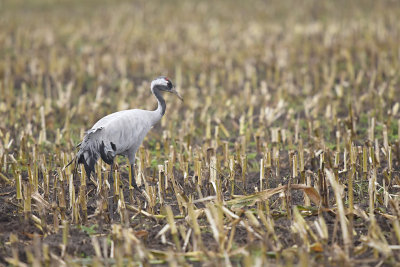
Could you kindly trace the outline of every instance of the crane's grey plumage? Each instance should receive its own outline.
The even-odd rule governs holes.
[[[82,142],[78,145],[79,149],[75,159],[75,171],[78,164],[83,164],[88,178],[94,170],[97,160],[101,157],[103,161],[112,166],[115,156],[120,155],[128,157],[130,163],[132,167],[132,186],[138,189],[133,174],[133,166],[135,162],[135,155],[144,138],[150,129],[161,119],[164,114],[166,109],[166,105],[161,93],[163,91],[173,93],[177,95],[182,101],[182,98],[177,91],[175,91],[171,81],[166,77],[162,76],[153,80],[151,84],[151,90],[157,99],[158,103],[157,109],[152,111],[136,109],[124,110],[110,114],[102,118],[94,124],[92,128],[86,132]],[[112,180],[112,170],[110,176]]]

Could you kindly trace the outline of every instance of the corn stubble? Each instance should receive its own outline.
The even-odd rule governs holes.
[[[38,2],[31,3],[32,12],[24,13],[21,5],[9,3],[9,13],[2,12],[0,39],[0,172],[1,197],[8,213],[0,215],[26,228],[3,236],[2,263],[24,266],[82,265],[101,266],[107,265],[128,266],[159,264],[187,266],[197,263],[231,266],[263,266],[268,263],[278,265],[398,264],[400,260],[400,179],[399,48],[399,6],[385,1],[351,6],[360,18],[354,18],[352,12],[317,1],[295,10],[280,2],[272,2],[270,7],[255,0],[251,5],[227,3],[186,2],[176,9],[162,2],[104,3],[104,8],[89,2],[82,6],[74,2],[69,3],[71,10],[82,10],[69,18],[60,7]],[[88,126],[104,115],[114,111],[134,107],[152,109],[155,101],[150,95],[148,80],[165,70],[184,95],[185,103],[178,105],[175,99],[167,99],[167,112],[160,124],[147,137],[137,156],[135,180],[146,189],[142,195],[128,187],[132,178],[129,164],[121,160],[116,163],[113,184],[109,184],[109,167],[99,161],[94,177],[86,177],[82,168],[75,178],[70,168],[62,169],[74,156],[74,148]],[[119,219],[110,225],[107,205],[110,197],[114,198]],[[91,249],[71,249],[80,242]],[[370,9],[376,11],[371,19]],[[86,234],[76,235],[78,229]]]

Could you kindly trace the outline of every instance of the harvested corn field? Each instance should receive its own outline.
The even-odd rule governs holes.
[[[396,1],[257,1],[65,1],[36,0],[27,2],[5,0],[0,3],[0,172],[0,265],[35,266],[268,266],[336,266],[341,265],[392,266],[400,263],[400,22],[400,4]],[[95,122],[110,113],[131,108],[155,110],[157,102],[150,89],[151,80],[161,75],[169,77],[185,101],[165,93],[166,111],[161,121],[150,130],[137,153],[132,177],[129,161],[123,157],[116,158],[110,180],[110,166],[99,160],[93,176],[87,177],[82,164],[74,176],[74,165],[64,168],[77,154],[76,146]],[[141,193],[130,185],[132,178],[144,189]],[[113,199],[114,219],[110,218],[110,199]]]

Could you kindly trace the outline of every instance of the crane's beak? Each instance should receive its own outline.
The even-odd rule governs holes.
[[[174,89],[176,88],[172,88],[170,92],[174,94],[182,101],[183,101],[183,97]]]

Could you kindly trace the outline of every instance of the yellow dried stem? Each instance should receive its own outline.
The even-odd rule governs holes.
[[[188,182],[189,172],[189,162],[188,162],[184,160],[179,161],[181,162],[181,169],[183,173],[183,179],[185,184],[189,183]]]
[[[380,166],[380,152],[378,139],[375,139],[375,154],[376,164],[379,168]]]
[[[158,165],[158,195],[161,206],[164,204],[165,190],[165,182],[164,165]]]
[[[81,170],[80,183],[82,185],[86,185],[86,173],[83,165],[84,164],[80,165]]]
[[[309,251],[310,242],[308,236],[307,231],[308,233],[309,228],[307,224],[301,215],[296,206],[294,206],[293,209],[293,220],[292,231],[300,236],[301,241],[302,239],[303,245],[304,246],[305,246],[306,251]]]
[[[137,175],[135,176],[136,182],[137,185],[140,186],[142,185],[144,177],[145,177],[145,172],[144,174],[145,169],[144,158],[142,153],[138,161],[137,168]]]
[[[38,158],[36,148],[37,147],[33,146],[33,174],[32,172],[33,177],[34,191],[37,192],[39,188],[38,166],[37,161],[38,163]]]
[[[351,165],[355,165],[357,160],[357,147],[356,147],[352,145],[351,147],[350,156],[350,163]]]
[[[298,165],[297,156],[298,155],[294,154],[292,160],[292,177],[295,179],[298,175],[298,168],[297,163]]]
[[[149,197],[149,202],[148,200],[149,208],[149,212],[152,214],[154,214],[154,208],[157,203],[157,197],[156,190],[154,186],[149,186],[147,190]],[[123,196],[122,194],[120,197],[120,198],[123,203],[124,203]],[[122,192],[123,192],[122,188],[121,191]]]
[[[172,165],[169,161],[165,161],[166,169],[168,170],[167,172],[167,176],[169,179],[172,185],[175,195],[177,199],[179,209],[181,214],[183,214],[183,204],[181,200],[181,198],[177,195],[181,193],[181,191],[177,185],[174,174],[172,170]]]
[[[370,146],[369,145],[368,151],[368,155],[369,155],[368,159],[369,163],[372,167],[373,168],[377,167],[376,166],[375,156],[374,147]]]
[[[242,155],[240,159],[241,159],[242,176],[243,189],[244,188],[248,187],[247,186],[246,176],[247,172],[247,155]]]
[[[333,167],[336,171],[339,167],[340,162],[340,157],[339,152],[334,152],[334,163]]]
[[[10,185],[12,184],[11,180],[7,178],[4,174],[0,172],[0,179],[4,182]],[[0,168],[1,170],[1,165]]]
[[[324,219],[322,216],[319,216],[318,219],[318,221],[314,221],[314,224],[316,229],[319,236],[325,244],[328,240],[329,238],[329,235],[328,228]]]
[[[238,219],[236,220],[235,220],[232,224],[230,233],[229,238],[227,242],[226,249],[227,252],[231,251],[234,239],[234,238],[236,231],[237,224],[239,223],[239,219]]]
[[[269,217],[271,216],[265,216],[265,215],[262,210],[263,209],[258,209],[257,211],[258,217],[259,215],[260,220],[266,229],[269,237],[273,237],[271,238],[277,243],[277,247],[280,247],[281,245],[279,240],[275,232],[274,223],[274,221]]]
[[[261,226],[259,222],[255,216],[253,215],[252,211],[248,210],[244,212],[246,213],[245,214],[248,220],[250,225],[254,227],[259,228]]]
[[[95,236],[91,236],[91,239],[92,243],[96,256],[96,257],[101,258],[102,258],[101,250],[100,245],[100,244],[97,237]]]
[[[372,143],[375,139],[375,119],[373,116],[370,121],[370,125],[368,133],[368,141],[369,139]]]
[[[62,236],[62,243],[65,248],[68,244],[69,227],[69,225],[68,221],[64,220],[63,219],[62,225],[63,223]]]
[[[264,162],[264,158],[261,158],[260,161],[260,178],[259,176],[260,181],[259,190],[262,191],[263,189],[263,181],[265,178],[265,173]]]
[[[16,172],[15,171],[16,182],[16,198],[17,200],[21,200],[23,199],[22,188],[22,175]],[[15,165],[16,164],[11,165],[14,167]]]
[[[101,163],[95,166],[96,170],[97,178],[97,191],[98,193],[102,191],[103,185],[102,175],[101,168]],[[130,163],[129,166],[129,176],[131,176],[130,167]],[[131,178],[129,181],[129,187],[131,184]]]
[[[121,189],[123,188],[119,189],[118,207],[118,210],[120,214],[121,222],[122,223],[126,222],[127,221],[126,214],[126,206],[124,198],[123,189]],[[154,206],[154,195],[149,193],[150,199],[152,195],[153,196],[153,200],[150,200],[149,203],[151,212]],[[151,193],[155,193],[153,192],[148,192]],[[152,211],[151,213],[153,213]]]
[[[61,210],[62,216],[64,216],[65,210],[66,209],[65,194],[64,188],[61,184],[60,187],[58,190],[58,201],[59,201],[58,205]]]
[[[299,141],[298,156],[299,154],[299,170],[300,172],[304,172],[304,161],[305,163],[304,157],[304,153],[303,142],[301,138]]]
[[[214,205],[210,204],[208,204],[206,209],[204,211],[206,215],[208,221],[213,234],[213,236],[219,247],[219,249],[220,253],[223,249],[226,238],[225,232],[223,226],[223,220],[222,222],[223,217],[222,210],[218,207]]]
[[[348,174],[348,201],[349,221],[349,235],[350,241],[353,241],[353,227],[354,223],[353,222],[354,202],[353,183],[355,172],[356,174],[356,169],[354,165],[353,167],[352,165],[351,170]]]
[[[319,163],[319,169],[323,170],[324,169],[325,157],[325,153],[321,151],[321,153],[319,155],[320,160]]]
[[[363,159],[362,163],[363,161],[362,169],[363,173],[367,173],[368,169],[368,165],[367,150],[366,146],[363,146]]]
[[[167,160],[166,162],[165,160],[165,168],[166,180],[166,184],[165,185],[167,190],[168,185],[168,181],[170,181],[173,177],[173,164],[171,164],[171,162]]]
[[[112,196],[112,197],[116,196],[118,200],[119,193],[120,183],[120,174],[118,169],[116,168],[112,171],[114,172],[113,174],[114,180],[114,184],[110,186],[114,186],[114,196]]]
[[[208,149],[207,147],[206,154],[206,161],[208,167],[210,164],[211,157],[215,156],[215,149],[213,147],[209,147]]]
[[[376,169],[372,169],[370,173],[369,182],[368,192],[369,194],[369,204],[370,216],[373,216],[375,207],[376,191],[376,184],[377,173]]]
[[[172,145],[170,145],[169,160],[170,164],[172,164],[170,168],[174,168],[172,167],[175,165],[176,159],[176,154],[175,147]],[[145,168],[145,165],[144,166]]]
[[[47,198],[48,198],[50,191],[50,181],[49,174],[48,170],[46,166],[46,162],[42,163],[41,167],[43,175],[44,182],[43,183],[44,197]],[[69,179],[72,180],[72,179],[73,178]]]
[[[349,256],[350,251],[349,248],[351,244],[351,241],[346,221],[345,211],[341,195],[341,191],[339,183],[336,180],[332,171],[327,169],[325,169],[325,173],[328,180],[331,185],[334,192],[337,205],[338,209],[338,213],[337,215],[339,218],[340,223],[342,230],[342,234],[344,245],[346,256]]]
[[[26,216],[32,211],[31,206],[31,198],[32,188],[30,184],[28,183],[24,183],[23,186],[23,192],[24,204],[23,209]]]
[[[245,136],[241,136],[240,139],[240,154],[242,155],[246,154],[247,141]]]
[[[196,216],[193,203],[188,203],[188,209],[189,223],[194,232],[195,239],[197,243],[201,246],[202,246],[201,230],[199,225],[197,221],[197,216]]]
[[[395,234],[397,241],[397,242],[400,246],[400,223],[399,219],[394,219],[396,220],[392,220],[392,224]]]
[[[224,166],[227,167],[229,166],[229,160],[230,156],[229,149],[229,143],[225,141],[223,143],[224,160]]]
[[[27,164],[28,178],[29,184],[31,184],[33,188],[33,190],[35,190],[35,186],[33,177],[32,173],[31,164],[29,163]]]
[[[273,151],[274,162],[275,168],[275,173],[276,177],[279,177],[280,175],[280,163],[279,156],[280,152],[278,148],[274,146]]]
[[[304,204],[306,207],[311,205],[310,199],[305,191],[303,192],[304,200]],[[307,173],[306,178],[306,185],[310,187],[311,187],[311,177],[309,173]]]
[[[214,190],[217,197],[217,201],[220,202],[222,201],[222,195],[220,181],[219,183],[220,179],[217,179],[217,158],[214,156],[212,156],[210,160],[210,179],[209,181],[212,185]]]
[[[166,218],[171,230],[171,234],[173,238],[175,245],[177,251],[179,252],[181,251],[181,247],[180,243],[176,226],[174,219],[173,213],[171,207],[168,205],[165,206],[166,214]]]

